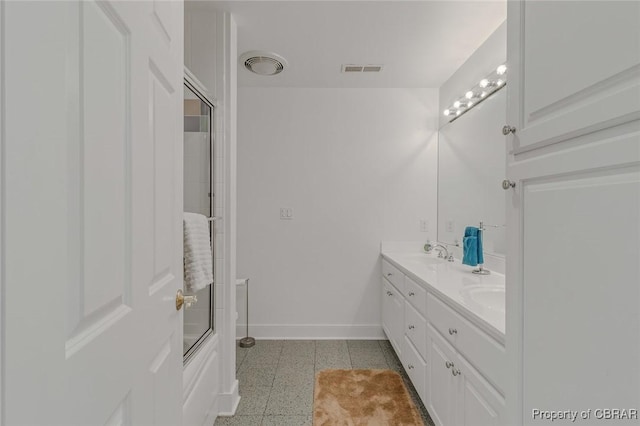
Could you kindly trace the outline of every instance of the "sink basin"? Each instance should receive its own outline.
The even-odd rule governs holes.
[[[469,286],[459,290],[465,301],[481,306],[486,309],[498,312],[505,313],[505,287],[501,286],[476,286]]]
[[[402,255],[402,256],[419,262],[423,264],[431,265],[440,264],[446,263],[445,259],[439,258],[435,256],[424,253],[406,253]]]

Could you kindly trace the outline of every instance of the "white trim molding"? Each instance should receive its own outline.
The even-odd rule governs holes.
[[[231,416],[235,415],[238,406],[240,401],[239,388],[239,383],[237,379],[235,379],[229,392],[220,393],[218,397],[219,402],[218,407],[218,416]]]

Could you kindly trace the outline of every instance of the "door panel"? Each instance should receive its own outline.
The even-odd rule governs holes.
[[[182,125],[182,3],[84,1],[80,2],[8,2],[3,4],[6,24],[5,80],[12,89],[3,94],[9,116],[3,140],[11,180],[6,182],[6,226],[12,230],[5,235],[6,294],[17,302],[8,306],[5,338],[7,406],[3,414],[7,424],[52,425],[181,424],[182,340],[181,312],[175,310],[175,291],[182,287]]]
[[[524,252],[529,255],[524,269],[523,296],[524,329],[523,350],[527,355],[523,371],[523,391],[527,398],[523,412],[528,413],[535,408],[544,410],[559,405],[585,409],[598,406],[633,407],[640,398],[640,316],[638,308],[640,273],[637,262],[640,255],[640,169],[636,167],[606,171],[593,171],[578,175],[570,175],[544,182],[533,182],[524,186]],[[616,348],[615,354],[608,352],[601,348]],[[553,250],[554,256],[543,254]],[[552,387],[547,384],[551,381],[557,384]]]
[[[69,300],[68,339],[66,343],[67,359],[106,330],[123,320],[131,309],[131,269],[127,259],[131,256],[131,202],[130,162],[131,134],[126,122],[130,113],[127,104],[129,82],[127,76],[128,52],[126,35],[121,32],[122,23],[108,6],[87,2],[77,10],[78,26],[72,29],[81,53],[77,59],[75,73],[79,78],[72,89],[77,90],[78,108],[70,111],[70,119],[74,120],[73,140],[69,149],[69,213],[77,225],[69,230],[70,247],[73,253]],[[103,63],[105,55],[111,59],[108,64]]]
[[[640,15],[640,3],[624,1],[556,2],[554,1],[528,1],[509,2],[508,45],[509,69],[509,97],[518,101],[518,108],[508,108],[508,122],[517,128],[511,147],[517,153],[640,118],[640,27],[637,20]]]
[[[171,207],[175,200],[175,189],[171,184],[175,177],[175,161],[173,157],[175,148],[175,129],[177,125],[174,102],[176,94],[176,85],[169,85],[167,79],[155,65],[151,62],[149,72],[149,125],[152,138],[153,165],[153,187],[154,207],[152,219],[153,223],[153,240],[154,244],[153,275],[150,288],[151,295],[169,283],[175,281],[175,271],[171,271],[171,262],[175,255],[175,237],[173,224],[180,219],[175,217],[175,210]]]

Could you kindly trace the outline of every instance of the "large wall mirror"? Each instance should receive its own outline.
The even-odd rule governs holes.
[[[483,236],[484,251],[490,253],[504,256],[506,249],[505,214],[505,193],[500,184],[506,177],[505,142],[501,130],[506,121],[506,90],[499,90],[461,116],[441,127],[439,134],[438,167],[438,240],[445,243],[462,245],[462,240],[466,226],[478,226],[480,221],[484,222],[486,229]]]

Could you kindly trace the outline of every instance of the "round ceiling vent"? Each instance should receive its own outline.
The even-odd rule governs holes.
[[[280,74],[288,64],[286,60],[281,56],[271,52],[257,51],[250,51],[241,55],[240,60],[244,65],[247,70],[260,75],[267,75],[265,76]]]

